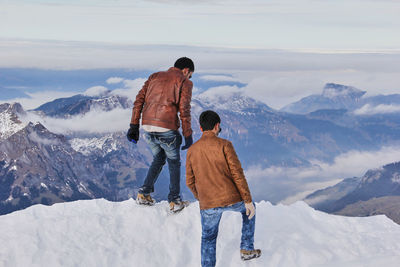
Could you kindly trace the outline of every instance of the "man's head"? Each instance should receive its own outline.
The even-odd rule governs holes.
[[[221,120],[218,114],[215,112],[211,110],[207,110],[207,111],[202,112],[199,118],[200,126],[201,130],[204,131],[213,131],[217,134],[221,131],[220,124]]]
[[[191,78],[191,76],[194,71],[194,65],[193,61],[189,58],[185,57],[181,57],[175,62],[174,67],[181,69],[183,73],[187,78]]]

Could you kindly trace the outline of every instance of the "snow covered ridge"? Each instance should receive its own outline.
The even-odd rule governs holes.
[[[95,151],[103,151],[104,155],[117,150],[117,146],[116,142],[113,141],[113,134],[109,134],[99,138],[93,137],[95,138],[75,138],[70,140],[71,147],[76,151],[81,153],[85,155],[89,155]]]
[[[16,103],[11,104],[5,103],[7,104],[1,104],[0,107],[0,140],[2,139],[6,139],[22,129],[27,125],[23,123],[18,119],[16,113],[21,111],[23,112],[22,106],[20,104]]]
[[[122,202],[111,202],[101,199],[56,204],[50,207],[38,205],[0,217],[0,266],[144,266],[148,267],[171,266],[200,266],[200,249],[201,229],[198,203],[194,203],[177,215],[167,215],[167,202],[161,202],[152,207],[138,206],[132,199]],[[397,267],[400,260],[400,227],[384,216],[361,218],[352,218],[331,215],[316,211],[301,201],[289,206],[280,205],[274,206],[267,202],[261,202],[256,205],[257,209],[255,246],[263,251],[262,257],[245,264],[240,260],[239,251],[241,224],[241,216],[237,213],[227,212],[222,217],[217,246],[217,266],[223,267],[248,266],[271,267],[275,266],[294,267],[312,266],[369,267],[383,266],[388,267]]]

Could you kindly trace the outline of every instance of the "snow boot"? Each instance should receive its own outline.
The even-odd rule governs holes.
[[[176,213],[182,211],[185,207],[189,206],[190,202],[188,201],[183,201],[179,198],[170,202],[169,203],[169,211],[172,213]]]
[[[141,193],[138,193],[137,196],[136,200],[137,204],[142,205],[147,205],[151,206],[155,204],[155,200],[149,195],[151,194],[146,195]]]
[[[257,258],[261,256],[261,251],[260,249],[248,250],[241,249],[240,251],[241,259],[245,261],[246,260],[250,260],[254,258]]]

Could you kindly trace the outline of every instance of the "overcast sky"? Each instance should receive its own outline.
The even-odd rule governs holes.
[[[0,67],[30,67],[52,69],[128,68],[152,70],[160,70],[170,67],[179,56],[189,56],[195,61],[196,74],[207,75],[205,79],[222,79],[212,74],[224,74],[223,79],[232,79],[246,84],[245,90],[247,95],[254,97],[277,109],[308,95],[321,93],[324,84],[331,82],[354,86],[367,91],[369,95],[399,93],[400,75],[400,1],[380,0],[219,0],[212,1],[172,0],[135,1],[125,0],[35,0],[0,0]]]
[[[146,1],[136,0],[38,0],[34,1],[22,0],[0,0],[0,38],[46,39],[54,40],[112,42],[142,44],[197,45],[250,48],[297,49],[398,49],[400,45],[400,1],[380,0],[243,0],[217,0],[213,1],[173,0]]]

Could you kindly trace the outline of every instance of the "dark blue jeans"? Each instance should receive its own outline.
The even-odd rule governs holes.
[[[244,202],[239,202],[232,205],[224,207],[220,207],[202,210],[200,210],[201,218],[202,230],[201,253],[201,263],[202,267],[211,267],[215,266],[216,262],[216,244],[218,233],[218,229],[221,217],[224,211],[234,211],[242,213],[242,233],[241,240],[240,249],[251,250],[255,249],[254,248],[255,216],[250,220],[248,218],[245,207]]]
[[[167,159],[170,176],[170,181],[168,201],[172,201],[180,197],[180,169],[181,165],[180,158],[180,147],[182,143],[182,137],[178,131],[171,130],[166,132],[145,132],[145,140],[149,145],[153,155],[153,161],[150,166],[146,177],[143,186],[139,189],[139,193],[148,194],[154,192],[154,185]]]

